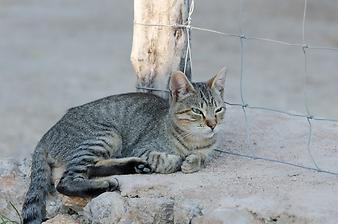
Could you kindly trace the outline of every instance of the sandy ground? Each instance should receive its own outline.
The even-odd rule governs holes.
[[[30,155],[39,139],[63,114],[68,108],[105,96],[134,90],[135,77],[129,59],[132,37],[132,1],[47,0],[0,0],[0,156],[20,159]],[[290,223],[293,215],[297,215],[296,223],[304,219],[316,223],[336,223],[338,198],[338,182],[336,177],[277,164],[250,160],[224,155],[198,175],[177,175],[162,176],[159,181],[155,175],[144,177],[124,177],[126,182],[130,178],[141,185],[156,181],[161,185],[181,187],[182,197],[203,198],[205,204],[223,207],[234,206],[256,212],[262,216],[270,217],[286,214]],[[249,41],[245,43],[244,68],[244,98],[250,105],[265,106],[292,111],[304,112],[304,60],[302,49],[282,46],[256,41]],[[244,120],[240,110],[230,106],[221,148],[234,151],[285,160],[313,167],[306,148],[308,130],[306,120],[262,112],[248,111],[250,131],[250,148],[245,143],[245,133]],[[247,35],[277,39],[297,43],[301,42],[303,1],[248,0],[243,3],[243,30]],[[225,64],[229,69],[226,98],[234,102],[240,102],[239,85],[240,65],[239,40],[202,32],[193,31],[193,76],[195,80],[205,80]],[[308,90],[310,109],[316,115],[338,118],[338,106],[335,102],[338,92],[338,53],[334,51],[311,50],[308,54],[309,71]],[[338,1],[323,0],[319,1],[309,1],[305,38],[309,45],[338,47]],[[193,24],[231,33],[239,33],[239,1],[208,1],[196,0],[196,9],[193,16]],[[312,122],[314,127],[312,152],[321,168],[338,171],[337,144],[338,128],[337,124],[325,122]],[[176,186],[176,182],[183,183],[187,180],[189,184]],[[214,197],[206,201],[206,192]],[[126,194],[134,189],[125,189]]]

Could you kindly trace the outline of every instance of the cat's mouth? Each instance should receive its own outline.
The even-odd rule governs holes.
[[[198,134],[197,132],[197,135],[203,138],[211,138],[215,136],[216,134],[216,132],[214,128],[213,130],[208,128],[209,129],[204,129],[204,130],[199,132]]]
[[[189,130],[186,132],[191,133],[188,135],[193,136],[194,139],[210,139],[216,136],[219,130],[217,127],[216,127],[212,129],[208,127],[204,127],[196,126],[198,127],[193,127]]]

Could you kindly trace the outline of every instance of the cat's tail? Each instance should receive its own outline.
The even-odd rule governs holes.
[[[51,185],[51,168],[47,161],[47,153],[42,147],[38,145],[33,155],[31,170],[31,180],[29,188],[26,194],[25,200],[23,205],[22,212],[23,224],[41,224],[46,214],[46,197],[50,189]]]

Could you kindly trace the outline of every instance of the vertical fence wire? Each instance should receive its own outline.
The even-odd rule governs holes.
[[[304,77],[305,75],[304,82],[304,104],[306,112],[308,116],[306,119],[308,124],[309,130],[307,144],[307,152],[311,159],[313,164],[318,171],[322,171],[321,170],[318,165],[312,154],[311,150],[312,134],[312,122],[311,124],[312,116],[309,107],[308,86],[308,80],[309,76],[308,71],[308,66],[307,51],[308,45],[306,44],[305,37],[305,28],[307,9],[308,7],[307,0],[304,0],[303,20],[302,21],[302,42],[303,46],[302,47],[304,58]]]
[[[240,45],[240,96],[242,105],[242,109],[244,117],[245,127],[245,143],[247,150],[252,154],[250,155],[254,156],[254,151],[250,149],[250,130],[248,118],[246,110],[246,108],[248,105],[245,100],[244,93],[244,46],[244,42],[246,38],[244,33],[243,32],[243,0],[239,0],[239,18],[238,22],[240,33],[240,39],[239,37]]]

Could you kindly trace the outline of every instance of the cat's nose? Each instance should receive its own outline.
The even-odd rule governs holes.
[[[215,128],[217,123],[216,122],[215,120],[206,120],[206,125],[212,129],[213,131],[214,129]]]

